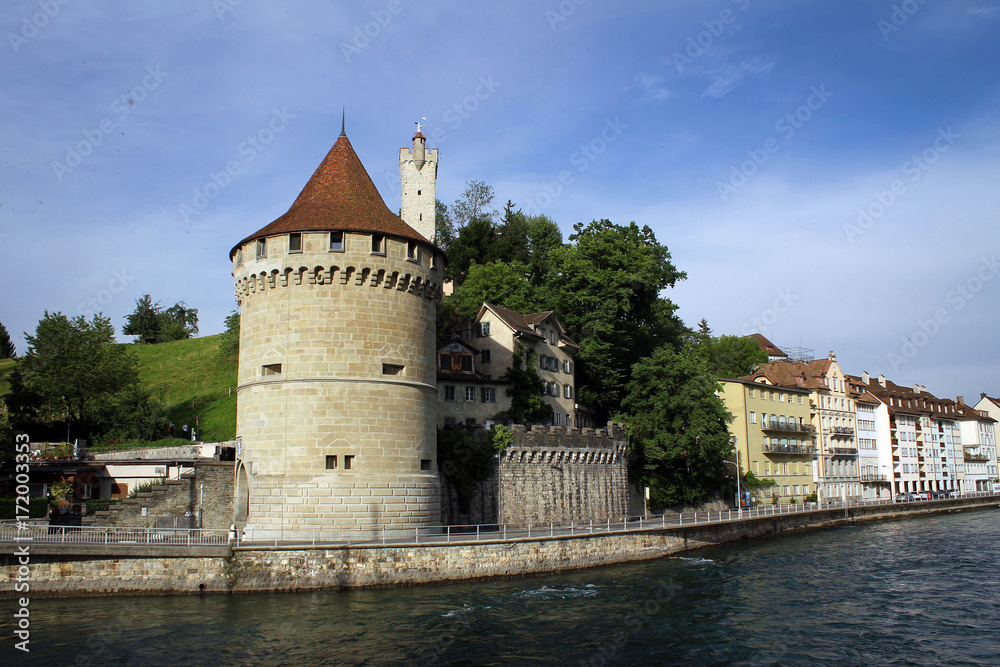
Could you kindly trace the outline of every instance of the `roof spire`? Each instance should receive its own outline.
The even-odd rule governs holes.
[[[346,110],[346,106],[342,108],[342,126],[340,136],[346,136],[345,128]]]

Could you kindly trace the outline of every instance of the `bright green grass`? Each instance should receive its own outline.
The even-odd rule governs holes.
[[[136,355],[140,368],[140,376],[153,395],[164,403],[170,419],[175,424],[174,435],[180,438],[182,425],[186,422],[193,429],[198,422],[197,439],[208,442],[230,440],[235,437],[236,408],[236,365],[220,363],[218,351],[220,336],[216,335],[201,338],[150,345],[129,344],[128,348]]]

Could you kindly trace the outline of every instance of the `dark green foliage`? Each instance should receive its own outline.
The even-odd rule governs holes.
[[[556,311],[580,343],[576,381],[579,400],[593,408],[600,424],[619,408],[634,364],[661,345],[680,346],[683,325],[674,315],[675,305],[659,294],[687,276],[673,267],[668,249],[658,242],[650,228],[632,223],[623,227],[601,219],[588,225],[576,224],[569,244],[550,251],[548,275],[544,289],[547,303],[556,305]]]
[[[226,330],[220,335],[219,350],[220,360],[224,363],[230,363],[234,364],[238,362],[239,352],[240,320],[240,314],[238,310],[234,310],[225,320]]]
[[[16,349],[8,331],[2,323],[0,323],[0,359],[16,358]]]
[[[725,483],[726,469],[724,459],[732,450],[727,424],[731,418],[717,392],[718,385],[698,358],[689,352],[677,352],[665,345],[634,366],[633,374],[623,406],[631,426],[633,453],[636,457],[642,483],[651,488],[651,506],[657,508],[680,503],[691,504],[706,501]]]
[[[534,361],[536,352],[517,343],[511,365],[499,379],[510,384],[506,394],[511,398],[511,405],[509,409],[496,415],[497,420],[504,423],[531,424],[546,423],[551,416],[552,409],[543,399],[545,385],[538,373]]]
[[[481,305],[485,302],[523,313],[540,312],[543,308],[541,303],[537,298],[537,291],[530,282],[528,276],[528,268],[525,264],[495,261],[487,264],[473,264],[470,268],[467,279],[447,298],[442,301],[439,308],[438,321],[439,339],[443,342],[450,339],[452,327],[462,319],[475,317]]]
[[[477,484],[487,478],[493,470],[496,451],[492,432],[483,430],[474,436],[460,426],[453,425],[439,428],[437,434],[437,453],[439,470],[451,480],[457,492],[460,510],[464,513],[469,513],[471,499],[475,493]]]
[[[198,332],[198,323],[197,309],[190,308],[182,301],[165,310],[162,309],[159,302],[153,303],[149,294],[136,301],[136,309],[126,317],[126,324],[122,331],[124,335],[138,336],[137,343],[148,344],[187,339]]]
[[[21,513],[18,513],[16,498],[0,498],[0,519],[7,520],[18,518],[23,518],[23,502],[21,505]],[[46,511],[49,503],[47,498],[41,497],[37,497],[28,499],[28,518],[42,518],[46,516]]]
[[[476,263],[483,264],[489,263],[498,258],[497,251],[498,232],[493,222],[489,218],[481,217],[472,220],[467,224],[459,229],[457,236],[449,246],[446,252],[447,265],[445,271],[446,277],[452,279],[456,285],[461,285],[465,280],[471,266]]]
[[[447,250],[454,239],[455,233],[455,228],[447,207],[444,203],[436,199],[435,204],[435,231],[437,244],[443,250]]]
[[[735,378],[750,374],[761,364],[767,361],[768,355],[758,342],[752,338],[727,335],[713,337],[706,321],[702,318],[697,331],[689,331],[686,337],[686,347],[703,361],[710,372],[717,378]]]
[[[126,346],[116,344],[110,320],[99,315],[88,321],[82,316],[70,320],[60,313],[45,313],[33,336],[26,335],[28,349],[10,376],[10,392],[6,398],[11,426],[18,431],[26,431],[35,439],[49,439],[53,436],[93,440],[111,435],[146,437],[154,433],[162,419],[162,407],[144,390],[139,379],[137,362]]]

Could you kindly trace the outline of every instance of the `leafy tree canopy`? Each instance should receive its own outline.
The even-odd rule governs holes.
[[[717,392],[718,384],[709,374],[703,362],[688,351],[677,352],[669,346],[662,346],[635,365],[623,406],[631,427],[633,452],[638,458],[642,483],[651,489],[651,505],[658,508],[679,503],[691,504],[706,501],[724,484],[726,472],[724,459],[732,450],[727,424],[731,418]]]
[[[136,360],[126,347],[115,343],[113,327],[108,318],[97,315],[89,322],[82,316],[71,319],[60,313],[51,314],[46,311],[34,334],[25,336],[28,348],[11,375],[11,389],[6,401],[12,426],[33,434],[69,431],[69,438],[100,439],[117,434],[124,438],[149,439],[155,434],[162,420],[162,409],[141,386]]]
[[[455,238],[455,228],[447,207],[444,203],[436,199],[435,202],[435,231],[437,244],[441,249],[446,251]]]
[[[683,324],[674,316],[675,305],[659,295],[687,275],[673,267],[668,248],[659,243],[649,226],[617,225],[606,219],[587,224],[576,223],[569,244],[550,250],[547,277],[543,290],[546,303],[553,304],[566,325],[579,339],[577,390],[582,401],[596,410],[598,423],[602,422],[619,407],[634,364],[663,344],[680,345]]]
[[[522,313],[537,312],[543,310],[541,303],[537,297],[536,290],[529,281],[529,269],[525,264],[496,261],[487,264],[471,264],[467,278],[448,298],[442,301],[439,317],[439,337],[442,341],[448,339],[453,325],[465,318],[474,318],[483,302],[501,306]]]
[[[219,351],[221,360],[225,363],[238,363],[239,351],[240,321],[240,314],[238,310],[234,310],[225,320],[226,330],[220,335]]]
[[[123,335],[138,336],[137,342],[144,344],[157,343],[187,339],[198,332],[198,322],[197,309],[190,308],[182,301],[165,310],[161,307],[159,302],[153,303],[149,294],[136,301],[136,309],[126,317],[126,324],[122,331]]]
[[[497,214],[495,210],[491,209],[495,196],[493,187],[482,181],[471,181],[466,184],[466,188],[462,195],[453,205],[451,210],[454,220],[455,226],[460,230],[475,220],[486,220],[490,222],[494,222]]]

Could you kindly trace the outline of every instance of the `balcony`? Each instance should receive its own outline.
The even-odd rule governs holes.
[[[836,426],[831,428],[831,433],[837,435],[854,435],[855,431],[854,427],[846,427]]]
[[[787,445],[763,444],[763,453],[780,454],[789,454],[810,455],[815,453],[815,449],[811,446],[801,445]]]
[[[861,482],[889,482],[885,474],[867,473],[861,473]]]
[[[978,454],[974,454],[964,453],[964,462],[974,462],[985,463],[991,461],[991,457],[986,455]]]
[[[762,430],[796,432],[806,432],[811,433],[815,432],[815,427],[810,424],[785,423],[773,422],[761,425]]]
[[[854,448],[846,447],[826,447],[826,454],[839,455],[857,456],[858,451]]]

